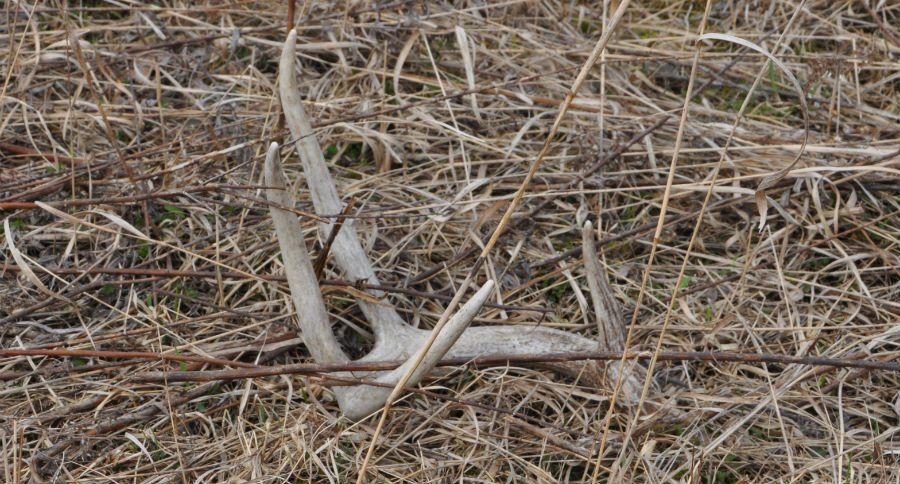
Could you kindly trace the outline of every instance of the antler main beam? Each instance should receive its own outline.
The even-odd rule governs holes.
[[[324,363],[349,361],[331,331],[324,303],[305,246],[300,225],[293,214],[278,207],[293,207],[293,200],[286,187],[277,144],[273,142],[267,154],[265,172],[268,199],[274,203],[270,209],[283,258],[285,269],[306,345],[316,361]],[[409,384],[417,384],[445,354],[451,357],[472,357],[488,354],[536,354],[566,351],[591,351],[603,349],[603,345],[583,337],[545,327],[499,326],[467,328],[470,322],[490,296],[494,282],[488,281],[450,320],[415,371]],[[296,32],[291,30],[284,45],[279,65],[279,90],[284,113],[302,165],[315,210],[320,215],[342,213],[342,205],[300,97],[295,76]],[[390,372],[376,372],[359,376],[381,384],[395,385],[415,361],[411,358],[429,339],[431,332],[410,327],[393,308],[357,298],[357,303],[373,327],[376,339],[374,349],[359,361],[408,359],[404,365]],[[357,236],[352,220],[346,220],[331,249],[337,264],[349,280],[362,280],[377,286],[379,282]],[[349,419],[360,419],[382,407],[392,390],[381,386],[360,385],[353,387],[335,387],[334,391],[342,411]],[[325,237],[330,231],[332,224],[324,223],[319,226]]]

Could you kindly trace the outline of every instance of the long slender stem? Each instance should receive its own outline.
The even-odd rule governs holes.
[[[702,361],[720,363],[725,362],[791,364],[837,368],[849,368],[893,372],[900,372],[900,362],[858,359],[866,353],[858,353],[842,358],[751,353],[661,351],[657,353],[649,352],[618,351],[554,353],[529,355],[515,354],[502,354],[444,358],[437,362],[435,366],[446,367],[516,364],[558,363],[584,361],[607,361],[624,360],[649,361],[655,357],[657,361]],[[314,364],[306,363],[265,367],[250,367],[239,369],[137,373],[133,381],[151,383],[164,381],[173,382],[200,382],[230,380],[294,374],[305,374],[310,375],[349,372],[378,371],[392,370],[400,366],[403,361],[356,361],[336,364]],[[0,351],[1,356],[89,356],[108,359],[123,358],[158,359],[163,356],[175,361],[193,361],[194,356],[148,353],[78,350],[29,350],[11,349]],[[215,363],[204,359],[203,363]],[[237,363],[227,362],[231,366]]]

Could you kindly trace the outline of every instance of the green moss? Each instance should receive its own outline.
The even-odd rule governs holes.
[[[358,165],[369,165],[372,161],[372,154],[365,144],[361,142],[350,143],[344,152],[344,157]]]
[[[554,283],[554,281],[549,279],[543,281],[538,284],[538,288],[543,289],[547,289],[546,294],[547,300],[552,303],[558,303],[567,293],[571,291],[571,287],[568,281],[564,281],[559,283]]]
[[[436,58],[440,58],[442,52],[446,46],[448,42],[447,37],[442,36],[432,38],[431,47],[432,51]]]
[[[167,204],[163,206],[163,212],[155,217],[154,220],[156,224],[162,224],[163,222],[180,220],[186,218],[187,214],[184,210],[179,207],[171,204]]]
[[[559,251],[567,251],[575,247],[581,242],[580,238],[574,237],[569,237],[565,238],[558,239],[554,241],[554,248]]]
[[[172,292],[183,295],[188,298],[196,298],[198,292],[192,288],[184,286],[180,284],[175,284]],[[177,313],[180,312],[182,302],[182,298],[176,297],[174,301],[173,300],[170,307]]]
[[[776,90],[778,86],[779,77],[777,67],[773,62],[769,61],[767,64],[768,72],[768,78],[769,84],[771,89]]]
[[[768,433],[761,429],[752,425],[748,430],[749,433],[758,439],[768,441],[769,437]]]
[[[648,39],[656,39],[659,35],[657,30],[650,29],[644,28],[636,28],[632,30],[639,38],[647,40]]]
[[[164,205],[164,210],[168,213],[172,214],[179,218],[183,218],[187,215],[182,209],[174,205]]]
[[[223,207],[223,212],[224,212],[226,216],[234,215],[240,212],[241,211],[241,207],[237,206],[227,205]]]
[[[145,259],[149,256],[150,250],[149,244],[146,242],[139,242],[137,250],[137,254],[140,258]]]
[[[580,23],[578,23],[578,19],[574,17],[573,21],[573,25],[580,30],[582,34],[590,35],[601,30],[602,30],[602,23],[596,19],[584,18],[581,19]]]
[[[234,54],[236,58],[242,60],[250,57],[252,52],[250,48],[244,46],[240,46],[235,49]]]
[[[100,290],[100,295],[104,297],[110,297],[116,294],[117,290],[117,286],[113,284],[107,284],[102,286]]]
[[[720,469],[715,472],[715,474],[713,482],[717,484],[728,484],[740,482],[740,479],[738,475],[729,469]]]

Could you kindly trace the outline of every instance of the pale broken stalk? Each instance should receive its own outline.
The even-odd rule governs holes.
[[[465,328],[488,297],[493,284],[489,281],[444,326],[406,384],[414,384],[427,374],[444,354],[451,357],[473,357],[492,354],[530,355],[572,351],[596,351],[599,347],[596,341],[562,331],[544,327],[500,326]],[[284,46],[279,65],[279,90],[286,121],[296,145],[316,213],[322,216],[342,213],[342,205],[300,97],[295,76],[296,31],[290,31]],[[430,342],[431,332],[410,327],[392,307],[357,298],[359,306],[374,330],[376,340],[373,350],[359,361],[407,360]],[[361,280],[374,285],[380,284],[359,240],[352,220],[346,220],[331,248],[335,261],[348,280]],[[364,385],[355,387],[336,387],[335,392],[342,410],[348,418],[359,419],[382,407],[391,389]],[[272,217],[285,217],[284,221],[274,224],[282,250],[303,251],[303,257],[309,260],[295,215],[272,206]],[[301,262],[289,263],[285,257],[285,268],[292,291],[310,292],[322,300],[313,272],[300,268]],[[330,324],[321,316],[317,305],[309,306],[295,298],[295,307],[303,331],[330,331]],[[333,357],[348,359],[339,349],[333,336],[315,335],[304,339],[307,343],[325,346],[309,350],[315,359]],[[277,153],[270,148],[266,169],[268,185],[280,188],[285,186]],[[381,383],[400,382],[399,377],[415,366],[408,360],[404,365],[389,373],[374,373],[362,376]],[[290,195],[282,190],[268,190],[269,199],[281,206],[294,206]],[[321,224],[322,236],[327,237],[333,224]],[[577,373],[584,365],[564,366],[565,370]]]

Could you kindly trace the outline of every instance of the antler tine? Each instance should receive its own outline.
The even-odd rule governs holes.
[[[447,323],[437,336],[436,340],[415,368],[406,385],[415,385],[430,372],[466,331],[471,321],[477,314],[489,297],[494,285],[493,281],[488,280],[475,294]],[[342,410],[347,417],[355,420],[360,419],[381,408],[392,392],[393,388],[412,366],[417,365],[417,355],[412,355],[403,365],[376,379],[375,381],[386,386],[358,387],[351,389],[352,393],[345,398],[346,403],[342,406]],[[418,338],[412,333],[404,333],[405,344],[415,344],[415,348],[423,348],[425,338]],[[427,336],[427,331],[416,331],[423,336]]]
[[[279,66],[279,91],[286,121],[296,145],[316,212],[322,215],[342,213],[342,205],[321,150],[300,97],[294,70],[297,31],[291,30],[284,45]],[[332,250],[337,264],[350,280],[362,280],[377,286],[379,282],[355,232],[353,220],[347,220],[335,239]],[[363,312],[372,325],[379,339],[396,333],[396,328],[406,326],[401,317],[391,308],[360,300],[358,302]],[[334,224],[324,223],[319,225],[324,237],[327,236]],[[381,296],[376,292],[375,297]]]
[[[270,205],[270,211],[279,245],[295,309],[298,313],[303,332],[303,339],[312,355],[317,361],[328,363],[345,362],[350,360],[342,351],[330,327],[329,319],[305,244],[301,227],[295,215],[279,207],[293,207],[293,199],[287,191],[279,156],[279,144],[273,141],[268,148],[264,170],[267,199],[277,205]]]

